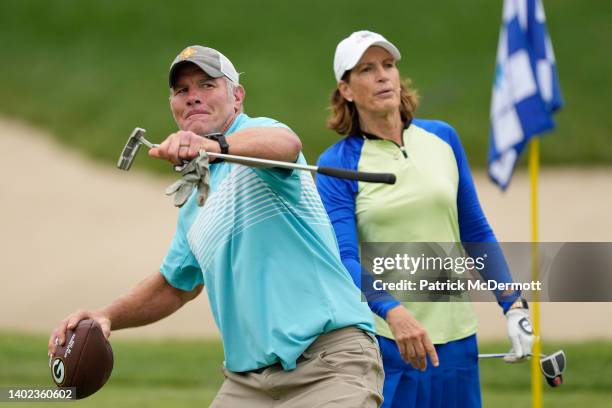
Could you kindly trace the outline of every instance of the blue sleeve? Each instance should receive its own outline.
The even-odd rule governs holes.
[[[458,168],[459,177],[457,201],[458,218],[461,242],[468,253],[472,258],[482,257],[487,252],[487,259],[486,266],[481,272],[482,277],[486,280],[490,279],[499,282],[508,283],[513,281],[502,250],[491,228],[481,207],[476,191],[466,155],[456,131],[449,126],[450,135],[449,142],[454,152]],[[499,304],[505,313],[520,295],[520,291],[516,291],[510,294],[494,293]]]
[[[179,211],[177,226],[170,248],[161,265],[160,271],[168,283],[174,287],[186,291],[193,290],[195,287],[204,283],[204,279],[202,271],[188,244],[187,231],[196,210],[196,200],[190,199]]]
[[[387,311],[401,303],[386,294],[375,296],[362,288],[372,288],[372,285],[367,283],[362,287],[362,276],[366,279],[371,278],[371,274],[362,270],[359,257],[358,242],[355,214],[355,200],[358,189],[357,181],[331,177],[318,174],[316,182],[320,196],[334,228],[340,252],[342,262],[350,274],[355,284],[364,292],[370,309],[385,320]],[[358,158],[356,153],[349,151],[347,155],[345,149],[340,149],[335,144],[319,158],[318,165],[356,169]]]

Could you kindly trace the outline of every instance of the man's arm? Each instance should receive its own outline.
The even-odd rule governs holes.
[[[302,148],[301,142],[298,136],[290,130],[285,128],[265,127],[251,127],[233,133],[227,137],[229,148],[229,153],[234,155],[255,157],[265,159],[291,162],[295,162]]]
[[[234,132],[226,137],[229,147],[229,154],[243,156],[255,157],[264,159],[294,162],[297,158],[302,147],[299,137],[289,129],[278,127],[251,127]],[[216,141],[210,140],[189,131],[179,131],[172,134],[157,147],[149,150],[149,155],[153,157],[168,160],[177,165],[182,164],[182,160],[190,160],[197,157],[200,149],[217,153],[221,152],[220,146]]]
[[[106,338],[110,336],[111,330],[147,325],[162,319],[173,313],[189,301],[198,296],[203,288],[202,284],[189,291],[185,291],[175,288],[169,284],[160,272],[156,272],[139,283],[127,294],[120,297],[105,308],[93,311],[77,311],[61,321],[59,325],[52,333],[49,339],[48,347],[49,353],[53,353],[55,349],[55,339],[57,338],[60,345],[64,345],[67,329],[74,329],[79,321],[90,318],[97,321],[100,325]]]

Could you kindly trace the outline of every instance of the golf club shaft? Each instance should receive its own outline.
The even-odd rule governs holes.
[[[479,353],[478,358],[502,358],[514,355],[511,353],[491,353],[489,354],[480,354]],[[540,354],[541,359],[548,356],[544,354]],[[533,355],[531,354],[527,354],[527,357],[533,357]]]
[[[347,169],[323,166],[317,166],[280,161],[241,156],[219,153],[207,152],[206,154],[211,157],[217,159],[222,159],[226,161],[249,166],[257,166],[304,170],[334,177],[374,183],[395,184],[396,176],[391,173],[376,173],[356,171]],[[149,142],[145,137],[140,137],[140,142],[150,149],[160,145]],[[181,166],[175,168],[180,171]]]
[[[208,152],[206,154],[211,157],[225,160],[231,162],[251,166],[257,166],[304,170],[326,175],[330,176],[367,182],[377,183],[394,184],[396,180],[395,174],[389,173],[377,173],[363,172],[345,169],[323,166],[317,166],[280,161],[271,160],[242,156],[218,153]]]
[[[148,147],[149,149],[154,148],[160,147],[159,146],[159,144],[154,144],[150,142],[145,138],[144,137],[140,137],[140,139],[141,143]]]

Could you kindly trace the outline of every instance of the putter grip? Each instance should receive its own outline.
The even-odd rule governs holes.
[[[396,180],[395,174],[389,173],[378,173],[364,172],[331,167],[321,166],[317,170],[318,173],[334,177],[361,181],[364,182],[376,183],[395,184]]]

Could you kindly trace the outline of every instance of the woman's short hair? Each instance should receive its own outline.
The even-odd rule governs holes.
[[[331,114],[327,121],[327,127],[342,135],[351,135],[360,132],[358,112],[354,103],[348,101],[342,97],[338,88],[332,92],[331,99],[331,106],[329,107]],[[402,79],[401,84],[400,98],[401,96],[400,110],[401,118],[404,123],[412,119],[418,105],[419,96],[416,90],[412,88],[410,79]],[[347,83],[351,72],[346,72],[344,79]]]

